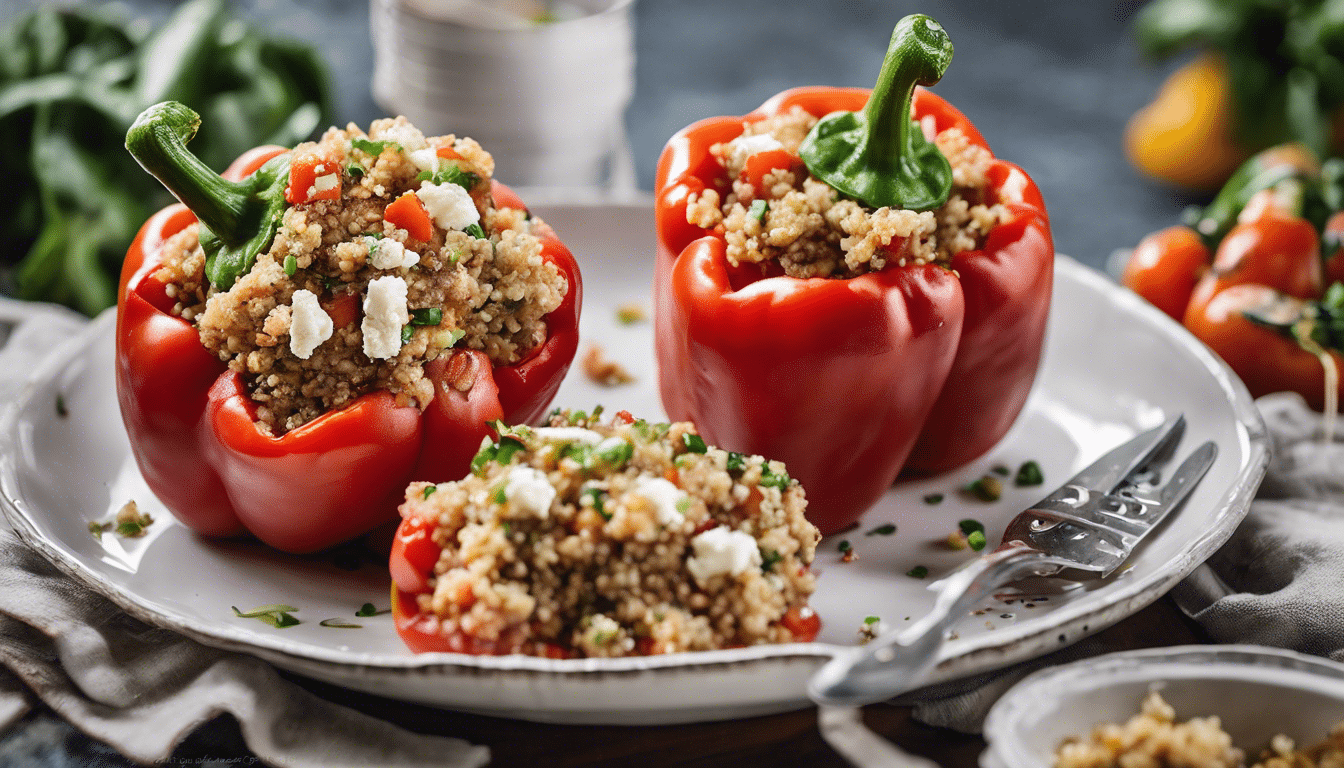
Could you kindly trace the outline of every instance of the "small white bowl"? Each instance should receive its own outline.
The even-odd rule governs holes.
[[[1124,722],[1136,714],[1150,690],[1158,690],[1182,720],[1198,716],[1217,715],[1236,746],[1254,750],[1281,732],[1302,745],[1320,742],[1334,725],[1344,719],[1344,664],[1283,650],[1247,645],[1165,647],[1117,653],[1038,671],[1015,685],[992,708],[983,727],[988,746],[979,761],[984,768],[1040,768],[1053,765],[1055,749],[1065,738],[1089,734],[1097,724]]]

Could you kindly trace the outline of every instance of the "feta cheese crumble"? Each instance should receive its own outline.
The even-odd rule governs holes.
[[[530,513],[538,517],[547,518],[550,507],[556,496],[556,491],[545,473],[535,468],[526,466],[515,466],[510,469],[504,491],[506,499],[514,510]]]
[[[731,164],[735,167],[740,167],[744,165],[749,157],[758,153],[772,150],[783,149],[783,145],[774,136],[767,134],[762,134],[751,136],[740,136],[732,140],[728,145],[731,152]]]
[[[413,164],[421,171],[427,171],[431,173],[437,172],[439,165],[439,158],[435,149],[431,147],[410,152],[409,156]]]
[[[538,437],[549,442],[579,443],[596,446],[604,440],[603,436],[596,432],[582,427],[540,427],[532,431]]]
[[[447,182],[438,184],[424,183],[416,192],[426,211],[439,227],[446,230],[460,230],[480,221],[480,216],[475,204],[467,190],[457,184]]]
[[[652,478],[641,476],[636,481],[632,492],[636,495],[644,498],[654,505],[659,524],[669,526],[684,522],[684,515],[678,506],[683,500],[688,498],[685,492],[663,477]]]
[[[312,190],[313,195],[335,189],[339,189],[340,185],[339,176],[334,173],[318,176],[315,180]]]
[[[695,554],[687,560],[687,568],[695,579],[702,585],[715,576],[726,574],[736,576],[761,566],[762,560],[756,540],[749,534],[720,526],[703,532],[690,540]]]
[[[393,239],[387,238],[380,239],[368,237],[369,260],[373,267],[378,269],[389,270],[401,268],[409,268],[419,263],[420,255],[415,251],[407,248],[401,243]]]
[[[290,349],[293,354],[301,359],[309,359],[316,348],[332,336],[334,329],[332,318],[322,309],[315,294],[305,289],[300,289],[294,292],[291,302]]]
[[[397,355],[402,346],[401,337],[402,327],[411,321],[407,307],[407,285],[404,279],[392,275],[371,279],[363,302],[364,318],[361,325],[363,337],[363,351],[370,359],[387,359]]]

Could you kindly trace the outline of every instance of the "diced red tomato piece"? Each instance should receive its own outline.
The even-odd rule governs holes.
[[[290,167],[289,185],[286,189],[286,201],[293,205],[311,202],[317,200],[337,200],[341,194],[341,171],[339,165],[316,155],[305,155],[293,158]],[[318,189],[318,178],[335,175],[336,185]]]
[[[777,149],[759,152],[749,157],[740,178],[752,184],[756,189],[759,195],[764,189],[764,177],[771,172],[782,169],[790,169],[799,159],[784,149]]]
[[[412,238],[424,242],[430,241],[433,234],[433,224],[428,213],[419,199],[413,192],[406,192],[390,204],[384,212],[384,219],[397,227],[406,230]]]

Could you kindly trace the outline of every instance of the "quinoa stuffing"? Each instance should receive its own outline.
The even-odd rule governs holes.
[[[1002,205],[984,203],[992,155],[954,127],[935,134],[931,117],[920,126],[952,165],[953,189],[945,204],[932,212],[885,207],[874,209],[842,196],[825,182],[813,177],[797,156],[801,143],[818,119],[795,105],[789,112],[746,123],[742,135],[732,141],[714,145],[710,151],[723,167],[721,190],[710,188],[689,197],[686,220],[697,227],[722,230],[727,244],[726,257],[734,267],[743,263],[778,264],[787,276],[849,278],[895,265],[934,263],[947,266],[956,254],[981,247],[989,233],[1007,214]],[[774,167],[761,174],[756,158],[782,151],[792,156],[788,167]]]
[[[804,516],[805,494],[780,463],[708,447],[689,423],[653,424],[622,413],[604,425],[595,414],[556,412],[542,428],[499,426],[500,440],[483,444],[468,478],[447,484],[412,483],[401,508],[403,518],[432,521],[432,541],[442,549],[429,580],[430,589],[416,596],[418,611],[437,620],[437,631],[459,650],[478,653],[515,653],[567,657],[616,657],[812,640],[821,624],[806,602],[816,582],[810,567],[820,535]]]
[[[1222,727],[1220,718],[1213,716],[1178,721],[1173,707],[1154,690],[1142,703],[1140,712],[1126,722],[1100,725],[1088,736],[1069,739],[1062,743],[1055,753],[1054,768],[1241,768],[1247,764],[1243,750],[1233,746],[1232,738]],[[1292,739],[1281,733],[1259,752],[1260,757],[1251,768],[1341,768],[1344,764],[1344,726],[1343,722],[1331,729],[1326,741],[1298,750]]]
[[[355,126],[329,129],[320,140],[296,147],[290,165],[313,168],[313,180],[307,190],[286,189],[287,204],[272,244],[232,286],[214,287],[206,278],[199,226],[194,224],[168,240],[157,277],[175,303],[172,312],[197,326],[203,345],[245,378],[260,428],[273,434],[284,434],[371,391],[391,391],[402,405],[426,406],[434,397],[433,383],[424,376],[424,365],[452,347],[482,350],[497,366],[515,364],[546,339],[545,315],[559,307],[569,287],[558,268],[544,259],[536,233],[545,225],[522,210],[495,206],[491,192],[494,159],[474,140],[451,135],[427,138],[403,117],[374,121],[367,134]],[[424,227],[412,226],[393,213],[393,206],[423,210]]]

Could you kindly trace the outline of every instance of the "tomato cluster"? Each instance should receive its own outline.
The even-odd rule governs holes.
[[[1146,236],[1135,249],[1123,275],[1124,283],[1178,321],[1216,352],[1241,377],[1254,397],[1281,391],[1299,392],[1317,411],[1336,401],[1342,390],[1338,373],[1344,366],[1344,254],[1343,167],[1330,160],[1323,166],[1299,147],[1290,145],[1269,149],[1247,162],[1207,209],[1193,211],[1185,225],[1171,227]]]

